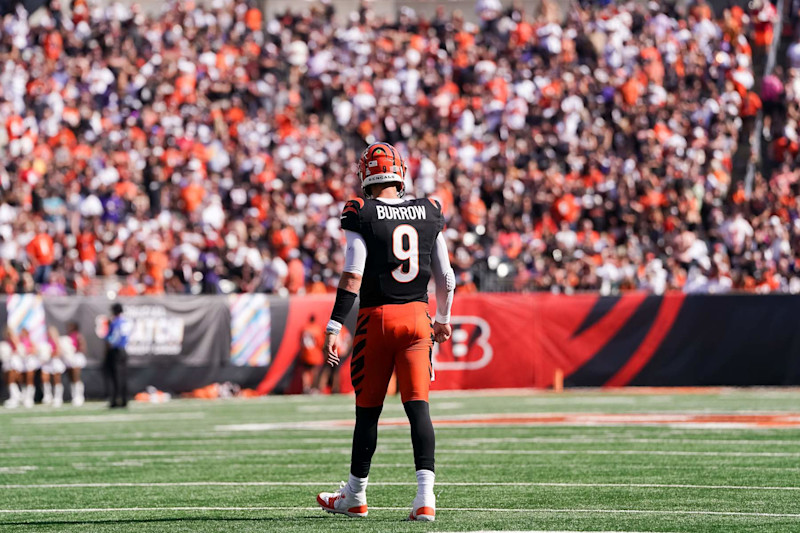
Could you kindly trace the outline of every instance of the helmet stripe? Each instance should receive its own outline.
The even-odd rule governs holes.
[[[366,194],[369,185],[391,182],[398,182],[400,197],[405,191],[405,175],[407,168],[400,152],[390,143],[380,141],[368,145],[362,154],[358,167],[358,173],[362,188]],[[388,160],[391,154],[392,162]]]

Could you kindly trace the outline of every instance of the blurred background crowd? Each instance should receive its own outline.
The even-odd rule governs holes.
[[[334,17],[332,4],[322,2],[267,20],[255,6],[238,0],[213,0],[203,7],[187,1],[169,3],[155,16],[120,5],[98,7],[80,0],[63,7],[56,1],[32,18],[20,8],[2,19],[0,38],[0,291],[13,292],[133,294],[262,292],[286,294],[334,291],[343,260],[339,215],[345,201],[361,193],[354,166],[364,144],[381,139],[395,144],[407,159],[412,196],[435,195],[444,206],[448,241],[460,291],[492,290],[618,293],[625,290],[723,292],[730,290],[800,292],[800,224],[796,159],[800,152],[800,32],[773,73],[761,80],[764,59],[778,14],[771,3],[759,0],[715,14],[703,0],[687,3],[574,3],[565,11],[546,1],[536,13],[479,0],[475,24],[456,11],[425,18],[406,8],[393,18],[378,17],[367,2],[355,13]],[[746,149],[758,115],[763,116],[763,144],[750,191],[734,171],[736,154],[755,159]]]

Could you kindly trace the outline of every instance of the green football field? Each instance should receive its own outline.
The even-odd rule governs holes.
[[[110,410],[95,402],[81,408],[0,410],[0,532],[30,531],[187,532],[226,531],[463,531],[496,530],[561,531],[637,531],[800,532],[800,390],[729,390],[703,391],[592,391],[435,394],[431,408],[437,430],[437,522],[405,523],[416,488],[409,434],[398,397],[387,400],[368,491],[369,517],[360,520],[326,514],[315,506],[316,492],[334,489],[347,478],[353,407],[351,397],[274,397],[212,401],[179,400],[161,404],[132,404],[128,411]]]

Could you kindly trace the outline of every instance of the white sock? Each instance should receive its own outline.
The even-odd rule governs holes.
[[[59,383],[54,386],[54,394],[55,398],[59,400],[63,400],[64,387],[63,384]]]
[[[18,384],[16,383],[12,383],[7,387],[9,387],[10,399],[18,401],[21,395],[21,392]]]
[[[35,387],[32,385],[26,385],[24,389],[22,402],[25,407],[28,408],[32,407],[34,405]]]
[[[349,476],[348,486],[349,490],[352,494],[358,494],[363,493],[366,489],[368,482],[368,477],[360,478],[356,477],[351,473]]]
[[[435,475],[433,471],[425,469],[415,471],[418,483],[418,488],[417,497],[426,497],[434,495],[433,489],[434,485]]]
[[[84,384],[82,381],[78,381],[74,383],[75,389],[75,394],[80,397],[84,397]]]
[[[51,383],[50,382],[46,382],[44,383],[43,384],[43,397],[46,398],[52,398],[53,394],[53,388]]]

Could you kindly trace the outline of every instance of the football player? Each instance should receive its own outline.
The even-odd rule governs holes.
[[[445,342],[451,335],[450,316],[455,280],[442,232],[444,221],[440,205],[432,199],[404,199],[407,167],[399,153],[391,144],[380,142],[369,145],[360,158],[358,172],[365,198],[347,201],[342,214],[342,225],[347,239],[346,260],[331,318],[326,329],[324,349],[328,364],[338,365],[337,336],[358,295],[360,302],[351,363],[351,377],[356,396],[356,420],[353,439],[349,481],[336,491],[319,493],[316,501],[326,511],[357,517],[368,516],[366,489],[371,461],[377,442],[377,427],[389,382],[394,371],[404,407],[410,423],[418,489],[411,508],[410,520],[434,521],[435,517],[434,474],[435,437],[428,404],[429,387],[433,372],[431,357],[433,342]],[[436,315],[433,325],[428,313],[427,288],[432,275],[436,283]]]

